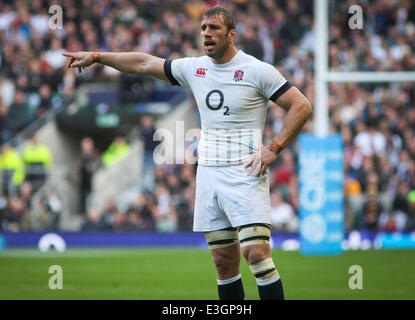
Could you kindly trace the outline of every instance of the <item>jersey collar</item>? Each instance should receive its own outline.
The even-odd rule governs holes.
[[[209,57],[209,64],[214,67],[221,68],[228,66],[237,61],[237,60],[242,54],[242,50],[238,50],[234,57],[229,61],[225,63],[221,64],[217,64],[213,63],[211,59]]]

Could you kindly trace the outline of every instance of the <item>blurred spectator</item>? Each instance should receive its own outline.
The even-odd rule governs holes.
[[[258,59],[262,61],[264,55],[264,51],[263,47],[259,38],[258,31],[256,28],[248,28],[242,35],[242,39],[240,42],[241,48],[245,53],[253,56]]]
[[[370,157],[374,154],[383,155],[385,151],[386,145],[386,141],[384,136],[377,130],[373,119],[368,126],[368,130],[365,129],[363,121],[358,124],[362,126],[359,133],[356,136],[354,140],[354,144],[362,151],[363,155]]]
[[[376,195],[374,194],[369,194],[366,203],[364,204],[363,211],[363,215],[362,219],[360,223],[360,227],[364,229],[371,230],[375,230],[377,229],[378,221],[379,217],[382,212],[382,208],[380,203]],[[390,228],[393,227],[389,225],[386,227]]]
[[[35,190],[37,190],[45,183],[47,171],[50,167],[52,162],[52,157],[51,153],[49,149],[46,145],[40,143],[34,135],[30,140],[25,146],[23,152],[23,160],[25,164],[26,168],[26,180],[30,182]]]
[[[287,149],[280,155],[281,163],[277,163],[275,169],[272,173],[270,179],[270,186],[271,190],[275,185],[279,187],[283,195],[283,196],[288,195],[289,186],[291,182],[296,170],[296,166],[294,158],[291,149]]]
[[[26,213],[25,210],[24,204],[22,200],[16,197],[9,198],[9,204],[5,211],[5,218],[3,221],[2,229],[7,232],[18,232],[24,229],[22,226],[24,217]]]
[[[174,207],[172,203],[170,202],[166,205],[168,206],[168,210],[162,213],[158,210],[156,208],[155,213],[155,221],[156,231],[159,232],[176,232],[178,229],[178,221],[176,212]]]
[[[26,99],[25,91],[20,90],[16,91],[14,102],[10,105],[9,110],[9,116],[8,118],[13,129],[16,132],[21,130],[29,124],[29,122],[33,120],[35,116],[28,106]]]
[[[281,191],[276,189],[271,192],[271,218],[272,224],[271,226],[273,230],[278,231],[297,232],[299,223],[298,218],[293,209],[291,205],[284,201]]]
[[[140,135],[144,142],[144,147],[145,151],[143,161],[143,188],[147,190],[152,190],[154,187],[154,161],[153,156],[154,150],[159,143],[159,141],[154,140],[154,135],[156,131],[154,124],[154,120],[152,116],[148,115],[144,115],[140,120]]]
[[[94,231],[99,231],[103,229],[102,221],[101,218],[101,214],[97,211],[93,211],[91,212],[90,212],[86,220],[83,224],[81,230],[82,231],[89,231],[87,232]]]
[[[141,230],[148,231],[154,231],[155,227],[153,212],[153,202],[151,194],[142,194],[136,197],[136,198],[127,210],[128,214],[130,215],[134,212],[138,217],[129,217],[129,223],[133,222],[130,220],[134,220],[133,224],[139,224]]]
[[[4,211],[4,218],[2,222],[2,229],[7,232],[18,232],[23,230],[27,228],[27,220],[28,216],[24,203],[20,198],[16,197],[9,198],[8,205]]]
[[[183,196],[178,198],[175,204],[177,215],[178,231],[185,231],[192,230],[193,224],[193,217],[195,206],[195,186],[190,186],[185,188],[183,192]]]
[[[52,94],[50,86],[46,84],[42,84],[40,87],[39,93],[40,99],[39,104],[37,108],[37,115],[40,116],[42,115],[48,110],[52,107]]]
[[[19,195],[20,199],[24,202],[24,206],[27,208],[30,208],[31,203],[30,202],[32,198],[33,194],[33,188],[29,181],[25,181],[20,187],[19,191]]]
[[[61,40],[57,38],[53,38],[51,42],[50,48],[49,50],[45,52],[45,56],[44,57],[48,64],[54,69],[60,69],[64,66],[66,59],[62,54],[65,51],[62,46],[62,42]]]
[[[371,157],[364,157],[362,163],[361,167],[357,170],[357,178],[364,193],[367,193],[369,188],[369,175],[372,175],[372,179],[375,179],[374,176],[376,173],[376,169],[374,163],[374,159]],[[371,187],[375,189],[377,194],[377,185],[372,184]]]
[[[78,167],[80,178],[80,212],[85,215],[87,211],[87,202],[88,196],[92,189],[92,178],[93,174],[97,168],[98,163],[97,162],[98,158],[98,154],[93,141],[91,138],[88,137],[81,140],[81,158],[79,162]]]
[[[137,212],[133,210],[129,210],[126,214],[127,216],[126,218],[127,220],[124,226],[124,231],[132,232],[137,231],[141,231],[145,230],[146,225],[142,218],[142,216]]]
[[[7,196],[14,191],[14,188],[22,184],[25,178],[24,163],[17,151],[8,144],[4,144],[1,149],[0,162],[0,166],[2,186],[2,194]]]
[[[408,184],[406,183],[400,183],[398,187],[396,195],[393,201],[392,211],[398,211],[405,212],[405,213],[409,212],[409,204],[408,200],[410,197],[409,198],[409,193],[410,189]]]
[[[60,219],[62,210],[62,204],[61,200],[58,196],[53,188],[48,188],[46,193],[39,202],[39,208],[41,212],[40,221],[42,231],[43,230],[57,230],[59,226]]]
[[[361,206],[363,206],[364,198],[361,187],[359,182],[356,178],[354,174],[350,173],[345,177],[345,188],[344,192],[345,196],[345,224],[347,229],[352,229],[362,213],[361,210]]]
[[[405,231],[411,231],[415,230],[415,190],[411,190],[413,191],[410,191],[407,198],[408,204],[408,212],[407,210],[408,215],[405,226]]]
[[[107,202],[104,209],[100,219],[101,230],[106,231],[110,231],[113,229],[114,217],[117,212],[118,212],[118,208],[116,206],[115,202],[111,200]]]
[[[123,212],[117,211],[114,215],[113,217],[112,230],[117,232],[124,231],[127,223],[126,216]]]
[[[108,167],[114,164],[126,156],[129,152],[130,147],[129,146],[122,137],[116,137],[113,142],[104,152],[102,156],[102,160],[104,167]]]
[[[12,138],[13,133],[13,129],[10,123],[9,118],[9,111],[8,107],[3,104],[1,104],[1,96],[0,98],[0,143],[2,144],[8,141]]]

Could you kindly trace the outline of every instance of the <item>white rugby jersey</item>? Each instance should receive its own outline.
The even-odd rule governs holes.
[[[276,68],[269,64],[261,61],[239,50],[235,56],[228,62],[223,64],[214,64],[208,56],[170,60],[166,60],[163,68],[172,85],[179,85],[191,89],[197,103],[201,119],[201,135],[198,147],[198,164],[212,166],[218,166],[239,164],[243,161],[249,159],[259,148],[262,141],[262,135],[267,113],[268,99],[274,101],[288,89],[292,86]]]

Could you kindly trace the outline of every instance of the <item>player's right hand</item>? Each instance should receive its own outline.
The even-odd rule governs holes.
[[[76,52],[70,53],[64,52],[66,53],[62,53],[62,55],[68,58],[67,68],[79,68],[80,72],[82,67],[83,68],[87,67],[91,65],[95,62],[94,57],[93,55],[97,53],[91,52]]]

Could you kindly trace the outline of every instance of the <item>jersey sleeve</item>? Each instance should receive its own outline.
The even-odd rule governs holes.
[[[259,69],[260,73],[259,74],[259,87],[260,91],[264,97],[275,102],[279,97],[291,87],[293,86],[275,67],[267,63],[261,63],[261,67]]]
[[[164,71],[171,84],[175,86],[189,87],[188,81],[188,77],[187,75],[190,69],[191,58],[179,58],[181,59],[169,60],[165,60],[164,67]]]

